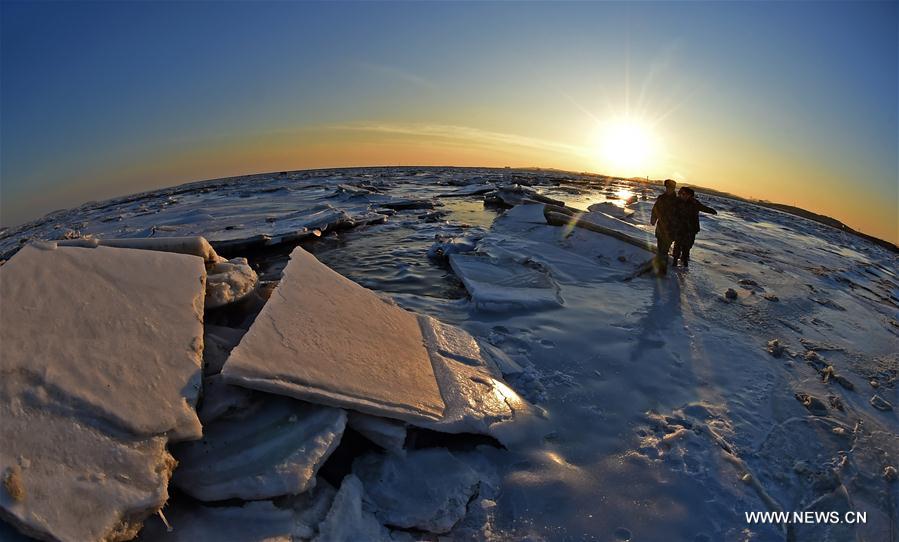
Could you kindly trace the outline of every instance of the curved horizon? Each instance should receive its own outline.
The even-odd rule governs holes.
[[[892,2],[852,4],[328,4],[221,4],[11,3],[2,3],[0,94],[0,224],[21,224],[56,209],[191,181],[287,170],[357,167],[372,164],[542,167],[620,177],[669,178],[750,199],[779,202],[829,216],[872,236],[899,244],[899,142],[896,98],[899,88],[897,6]]]

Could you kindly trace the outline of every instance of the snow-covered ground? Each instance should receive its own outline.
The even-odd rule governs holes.
[[[515,362],[501,370],[512,389],[533,403],[545,419],[538,437],[507,445],[468,435],[444,437],[410,427],[404,454],[366,451],[363,435],[387,450],[404,429],[374,417],[350,418],[340,446],[327,452],[319,484],[291,502],[262,500],[235,510],[209,507],[178,491],[166,513],[175,530],[170,534],[153,518],[145,528],[144,539],[192,539],[208,525],[234,523],[231,534],[250,541],[265,536],[431,539],[448,531],[454,539],[543,540],[895,540],[899,531],[897,376],[899,372],[899,256],[864,240],[793,215],[726,198],[699,195],[720,214],[703,218],[689,270],[673,267],[666,277],[633,276],[651,254],[634,244],[578,227],[547,225],[540,200],[555,200],[581,210],[607,201],[633,211],[595,219],[632,237],[649,236],[649,212],[657,187],[562,172],[431,168],[383,168],[288,173],[203,182],[65,210],[2,235],[0,253],[9,258],[25,239],[205,236],[223,257],[246,257],[258,276],[258,297],[206,314],[206,363],[218,355],[216,374],[277,283],[297,243],[344,277],[388,296],[409,311],[462,327],[487,348],[496,348]],[[746,511],[866,511],[867,524],[771,526],[746,522]],[[256,398],[228,395],[217,408],[250,409]],[[504,197],[513,207],[498,206],[494,189],[517,184],[529,188]],[[202,474],[201,470],[174,474],[176,486]],[[329,419],[328,436],[343,431],[343,419]],[[203,447],[180,443],[196,457]],[[268,531],[246,528],[255,520]]]

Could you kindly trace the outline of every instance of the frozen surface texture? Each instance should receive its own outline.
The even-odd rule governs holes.
[[[301,493],[314,486],[317,471],[338,444],[346,423],[346,414],[343,410],[304,403],[284,397],[262,397],[260,393],[256,401],[231,415],[217,419],[206,427],[202,440],[178,444],[172,451],[180,465],[174,476],[174,483],[187,494],[204,501],[220,501],[234,498],[248,500],[256,500]]]
[[[421,333],[415,316],[327,268],[299,246],[292,253],[281,282],[247,334],[231,353],[222,373],[227,382],[316,402],[349,407],[372,414],[418,421],[441,419],[444,406],[427,351],[421,340]]]
[[[511,438],[503,426],[510,422],[528,419],[530,411],[526,403],[504,383],[497,367],[482,354],[477,343],[467,332],[425,316],[417,317],[328,269],[299,247],[293,253],[280,284],[244,339],[232,352],[222,372],[226,382],[316,402],[341,406],[365,413],[401,419],[420,426],[452,433],[471,432],[491,435],[504,440]]]
[[[135,536],[145,518],[162,507],[168,497],[167,486],[175,462],[166,450],[164,437],[115,437],[66,415],[25,406],[21,401],[7,401],[6,395],[0,410],[0,464],[4,485],[0,492],[0,516],[24,533],[44,539],[71,542],[106,540],[127,540]]]
[[[0,318],[0,341],[2,348],[3,401],[19,400],[40,408],[77,417],[96,419],[140,436],[167,434],[172,441],[199,438],[202,429],[194,409],[200,386],[203,304],[205,271],[202,258],[172,253],[102,247],[46,249],[28,245],[0,269],[0,297],[4,301]]]
[[[556,308],[563,304],[558,287],[544,270],[538,266],[512,261],[497,260],[484,256],[464,254],[450,254],[449,259],[452,269],[464,284],[473,302],[479,309],[497,312],[550,308]]]
[[[503,381],[499,369],[490,355],[484,355],[478,343],[466,332],[454,326],[446,325],[431,317],[422,315],[419,319],[437,379],[446,407],[444,418],[434,422],[421,422],[416,425],[448,433],[469,433],[489,435],[506,445],[511,445],[527,439],[538,425],[534,410],[520,395]]]
[[[161,521],[152,522],[141,532],[139,540],[145,542],[167,541],[176,542],[218,542],[226,540],[230,542],[292,542],[296,540],[310,538],[314,533],[311,527],[298,521],[293,510],[276,507],[271,501],[247,502],[240,506],[211,507],[195,504],[184,505],[166,512],[166,518],[173,529],[170,533]]]
[[[406,452],[404,447],[407,435],[406,425],[401,422],[351,411],[348,415],[348,426],[379,446],[388,451],[401,454]]]
[[[376,517],[383,523],[389,526],[403,528],[413,528],[435,533],[447,533],[465,515],[468,502],[477,491],[479,480],[478,474],[470,467],[457,459],[447,450],[440,448],[410,451],[403,458],[394,455],[370,454],[359,459],[354,463],[353,472],[362,481]]]
[[[889,249],[843,231],[768,207],[698,191],[698,199],[719,211],[717,216],[702,215],[689,269],[671,266],[665,278],[634,275],[651,255],[630,240],[655,242],[649,214],[661,187],[656,183],[546,170],[399,167],[290,172],[195,183],[62,211],[21,227],[0,232],[0,259],[8,260],[25,239],[207,237],[222,256],[249,258],[265,286],[255,290],[263,297],[280,278],[291,244],[299,243],[332,270],[418,314],[434,317],[467,335],[430,337],[424,342],[443,405],[443,418],[407,422],[410,452],[421,446],[451,445],[454,457],[478,471],[480,480],[463,517],[444,535],[395,528],[389,535],[398,540],[615,540],[803,542],[894,539],[899,515],[897,389],[899,374],[899,256]],[[553,309],[488,311],[474,302],[446,256],[463,253],[498,263],[496,269],[484,267],[486,282],[503,277],[502,267],[539,269],[556,285],[563,304]],[[469,432],[511,415],[493,366],[499,367],[510,389],[528,399],[547,420],[538,437],[503,449],[483,445],[465,453],[481,437],[437,434],[416,427]],[[349,476],[329,522],[300,521],[323,526],[322,539],[375,540],[387,537],[359,481]],[[867,524],[748,525],[744,511],[866,511]],[[214,377],[250,320],[226,317],[242,303],[214,311],[220,327],[206,326],[207,377]],[[220,395],[215,422],[240,411],[257,393],[225,394]],[[339,486],[334,470],[350,444],[368,445],[354,434],[337,449],[324,473]],[[548,225],[545,211],[563,202],[561,226]],[[470,395],[448,393],[447,384],[490,393]],[[272,381],[290,382],[293,372],[269,375]],[[480,459],[496,470],[488,484]],[[577,213],[587,227],[572,226],[569,213]],[[491,435],[509,423],[489,424]],[[181,502],[164,509],[176,516]],[[313,316],[311,326],[328,329]],[[394,364],[392,355],[377,363]]]
[[[84,238],[80,238],[58,241],[59,246],[77,246],[89,248],[99,246],[148,250],[186,254],[198,256],[208,263],[216,263],[222,260],[205,238],[200,236],[192,237],[135,238],[114,238],[102,239],[91,236]]]
[[[1,499],[2,514],[25,532],[49,539],[78,541],[133,538],[145,517],[161,507],[167,499],[167,486],[174,462],[165,449],[166,441],[200,437],[201,427],[194,409],[201,380],[202,320],[205,271],[203,260],[197,256],[108,247],[84,248],[46,246],[25,246],[11,261],[0,267],[0,342],[2,346],[0,390],[0,467],[7,483]]]
[[[231,260],[213,264],[208,272],[205,304],[207,308],[217,308],[241,300],[251,293],[258,283],[258,277],[245,258],[235,258]]]
[[[355,542],[363,540],[373,542],[390,542],[390,534],[372,513],[363,509],[363,500],[365,496],[365,492],[362,482],[354,474],[349,474],[343,480],[339,490],[334,498],[332,506],[326,517],[319,525],[319,533],[315,540],[317,542]]]

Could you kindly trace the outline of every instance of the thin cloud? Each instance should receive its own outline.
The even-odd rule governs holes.
[[[590,155],[590,150],[584,147],[565,143],[499,132],[489,131],[471,127],[454,125],[432,124],[363,123],[353,123],[351,124],[334,125],[330,128],[341,130],[360,131],[454,140],[482,145],[499,146],[510,146],[548,151],[582,157]]]

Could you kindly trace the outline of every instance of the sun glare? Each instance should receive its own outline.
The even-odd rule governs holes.
[[[623,118],[614,120],[604,124],[600,128],[597,146],[599,165],[609,174],[625,176],[644,176],[650,174],[650,170],[655,167],[659,154],[659,143],[656,136],[643,122],[630,118]]]

